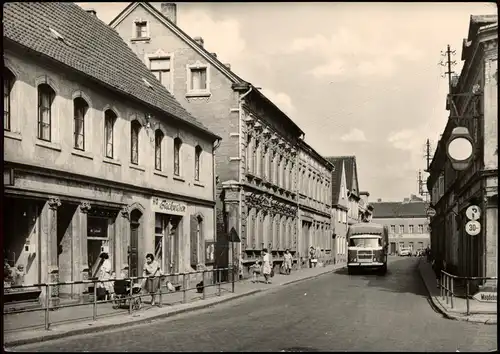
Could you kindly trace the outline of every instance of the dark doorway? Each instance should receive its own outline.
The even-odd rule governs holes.
[[[140,223],[142,217],[142,213],[136,209],[131,212],[130,217],[130,241],[128,258],[129,272],[129,277],[137,277],[139,274],[138,244],[139,237]]]
[[[394,255],[395,254],[397,253],[396,244],[396,242],[391,242],[390,245],[390,254]]]

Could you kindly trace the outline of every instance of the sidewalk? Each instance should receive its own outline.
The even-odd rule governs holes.
[[[451,308],[451,301],[446,302],[446,298],[442,298],[440,290],[437,286],[436,277],[431,265],[425,259],[421,258],[418,267],[422,278],[429,293],[432,302],[435,308],[447,318],[457,320],[488,324],[497,324],[497,303],[480,302],[474,299],[469,299],[470,314],[466,316],[467,310],[466,299],[461,297],[453,297],[453,308]]]
[[[344,267],[344,263],[317,268],[307,268],[296,271],[289,275],[276,274],[272,280],[272,284],[252,283],[250,279],[235,282],[235,292],[231,293],[231,284],[222,284],[220,297],[218,294],[218,287],[207,288],[206,299],[202,301],[202,295],[193,290],[186,292],[187,298],[186,303],[182,303],[183,291],[162,295],[162,307],[153,307],[149,304],[150,298],[145,296],[142,309],[129,315],[127,309],[114,310],[110,303],[99,304],[97,312],[98,316],[96,321],[92,321],[92,305],[65,308],[50,312],[50,330],[44,330],[44,311],[30,312],[19,314],[4,314],[4,342],[6,346],[19,345],[56,339],[84,333],[99,332],[104,330],[143,323],[156,319],[169,317],[178,314],[210,307],[222,303],[268,290],[275,289],[281,286],[313,278]]]

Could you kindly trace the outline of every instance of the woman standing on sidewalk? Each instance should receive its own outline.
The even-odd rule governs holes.
[[[284,259],[284,264],[285,274],[289,275],[291,273],[292,263],[292,256],[290,253],[289,249],[287,249],[285,250]]]
[[[265,278],[266,285],[271,283],[269,279],[271,274],[271,266],[270,255],[267,250],[267,248],[264,248],[263,251],[263,263],[262,272]]]
[[[151,305],[155,307],[155,297],[159,287],[160,282],[160,278],[158,276],[162,274],[159,263],[154,261],[154,257],[152,253],[148,253],[146,256],[146,262],[143,268],[143,277],[155,277],[153,278],[149,278],[145,279],[145,291],[151,295]]]

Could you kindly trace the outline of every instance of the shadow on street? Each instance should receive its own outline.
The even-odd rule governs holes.
[[[379,274],[374,270],[358,270],[353,274],[349,276],[347,268],[340,269],[335,272],[336,274],[354,279],[359,279],[369,282],[363,286],[365,286],[377,288],[383,291],[402,293],[409,293],[424,297],[428,297],[428,293],[420,279],[415,280],[415,277],[419,277],[418,272],[416,258],[401,258],[389,262],[388,267],[388,272],[384,275]],[[409,266],[409,262],[413,262],[412,266]]]

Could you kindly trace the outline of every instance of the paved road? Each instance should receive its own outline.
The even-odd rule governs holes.
[[[425,289],[416,268],[416,259],[400,258],[389,263],[389,272],[385,277],[371,274],[349,276],[343,271],[322,276],[315,279],[291,285],[205,310],[143,325],[96,334],[83,335],[67,339],[19,347],[15,350],[40,351],[277,351],[299,349],[306,351],[424,351],[486,351],[496,349],[497,337],[497,326],[447,320],[433,310],[428,302]]]

